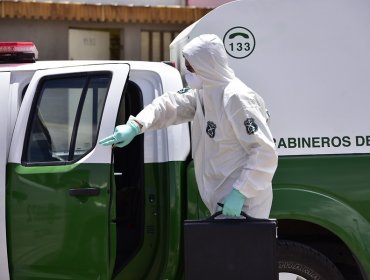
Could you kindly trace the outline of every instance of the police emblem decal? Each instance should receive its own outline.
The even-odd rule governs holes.
[[[256,124],[254,119],[252,118],[247,118],[244,122],[244,124],[246,128],[247,133],[250,135],[255,134],[253,133],[257,132],[258,128],[257,124]]]
[[[214,138],[215,136],[216,124],[211,121],[207,121],[207,126],[206,131],[208,135],[210,138]]]

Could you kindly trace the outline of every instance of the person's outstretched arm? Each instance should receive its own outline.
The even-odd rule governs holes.
[[[154,130],[167,127],[171,125],[191,121],[194,117],[196,106],[195,92],[193,90],[189,90],[185,93],[171,92],[166,93],[161,96],[154,99],[152,103],[146,106],[136,117],[130,116],[126,124],[117,126],[113,134],[99,141],[100,144],[108,146],[109,145],[114,145],[118,147],[123,147],[129,144],[135,136],[149,130]]]

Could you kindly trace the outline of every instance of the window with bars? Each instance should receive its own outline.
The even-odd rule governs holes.
[[[181,31],[157,31],[143,30],[141,33],[141,60],[148,61],[168,61],[170,58],[169,46],[172,41]]]

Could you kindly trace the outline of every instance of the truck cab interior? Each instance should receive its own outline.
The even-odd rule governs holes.
[[[116,188],[116,236],[117,240],[116,255],[116,260],[114,270],[114,274],[119,273],[125,266],[138,252],[143,242],[144,234],[144,139],[143,135],[137,135],[130,144],[122,148],[113,148],[115,182]],[[142,92],[139,86],[132,81],[128,81],[122,98],[118,115],[116,125],[125,124],[130,115],[136,115],[142,110],[143,106]]]

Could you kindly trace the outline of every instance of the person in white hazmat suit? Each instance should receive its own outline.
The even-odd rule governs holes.
[[[205,34],[191,40],[183,49],[183,54],[188,71],[185,77],[191,89],[184,89],[178,92],[168,92],[157,98],[149,105],[144,108],[136,117],[131,116],[126,124],[117,126],[114,134],[100,141],[104,145],[114,145],[122,147],[128,144],[138,134],[180,123],[192,121],[192,153],[194,160],[196,178],[201,198],[212,214],[219,210],[218,202],[223,203],[222,214],[228,216],[239,216],[242,211],[253,217],[260,218],[268,218],[272,202],[272,187],[271,182],[277,166],[277,155],[272,135],[267,124],[268,115],[262,98],[237,78],[232,69],[228,65],[227,56],[223,43],[215,34]]]

